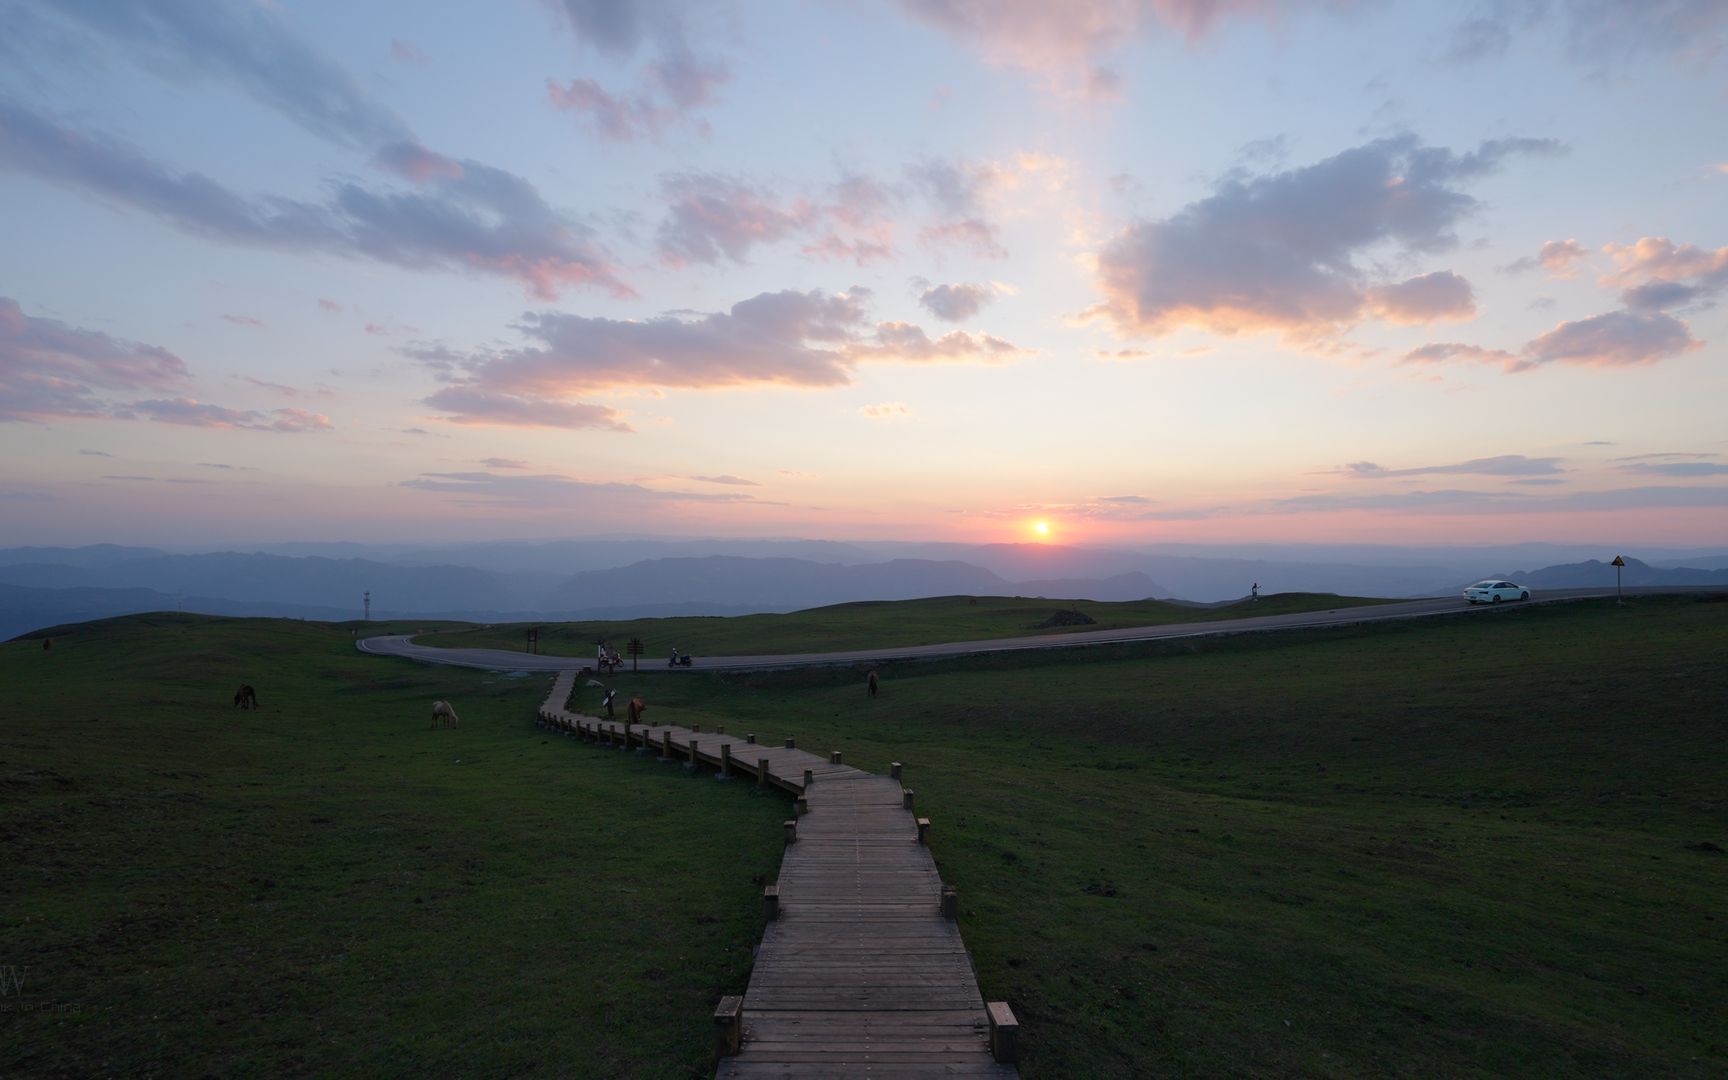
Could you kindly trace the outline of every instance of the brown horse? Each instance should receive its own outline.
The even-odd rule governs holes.
[[[627,711],[627,718],[628,722],[633,724],[638,722],[646,709],[646,705],[640,697],[633,697],[628,704]]]
[[[258,701],[255,689],[249,684],[242,684],[236,692],[233,699],[234,706],[243,709],[253,709],[258,708]]]
[[[872,670],[867,673],[867,691],[869,697],[874,698],[878,695],[879,683],[878,671]]]
[[[458,725],[459,718],[456,712],[449,702],[440,700],[433,703],[432,710],[432,725],[435,729],[441,725],[452,728]]]

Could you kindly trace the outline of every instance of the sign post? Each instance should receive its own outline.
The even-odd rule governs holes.
[[[1621,575],[1625,562],[1623,556],[1617,555],[1611,564],[1616,568],[1616,586],[1617,606],[1623,606],[1623,601],[1621,583]]]
[[[639,670],[638,663],[640,655],[645,651],[645,647],[642,641],[638,638],[633,638],[627,643],[626,652],[632,657],[633,672]]]
[[[536,627],[527,629],[526,634],[526,652],[534,654],[538,654],[538,642],[540,630]]]

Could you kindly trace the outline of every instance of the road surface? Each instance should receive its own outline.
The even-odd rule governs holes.
[[[1216,636],[1268,630],[1331,626],[1447,615],[1489,615],[1526,604],[1470,605],[1455,596],[1291,614],[1175,624],[837,652],[740,656],[695,656],[690,669],[716,671],[779,669],[806,666],[844,666],[907,659],[921,659],[1114,643],[1131,643],[1177,638]],[[438,648],[417,645],[406,635],[361,638],[356,646],[369,654],[402,657],[425,663],[503,671],[556,671],[592,664],[589,658],[530,654],[498,649]],[[1614,589],[1546,590],[1528,603],[1535,604],[1614,596]],[[1625,588],[1628,597],[1665,593],[1728,592],[1725,586]],[[664,657],[643,660],[641,672],[668,671]]]

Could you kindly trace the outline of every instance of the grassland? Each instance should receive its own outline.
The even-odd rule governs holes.
[[[502,1075],[687,1077],[711,1069],[709,1012],[720,994],[742,989],[760,928],[758,875],[777,873],[783,800],[627,756],[584,752],[531,726],[551,678],[515,678],[369,658],[354,652],[348,628],[291,622],[159,615],[55,631],[51,652],[30,640],[0,647],[0,849],[5,852],[6,903],[0,910],[0,963],[23,974],[23,989],[0,1000],[0,1075]],[[456,730],[429,730],[432,699],[456,701],[463,720]],[[258,688],[261,711],[236,712],[229,699],[242,679]]]
[[[1461,619],[1097,649],[1040,660],[1023,655],[885,667],[882,697],[868,700],[853,670],[724,676],[660,670],[618,680],[662,721],[734,723],[875,769],[904,760],[944,876],[962,890],[962,927],[987,997],[1008,999],[1022,1018],[1025,1076],[1720,1076],[1727,1069],[1728,843],[1728,603],[1649,597],[1623,609],[1595,601]],[[753,876],[776,873],[780,801],[625,754],[548,738],[528,723],[546,682],[353,656],[345,627],[164,617],[91,626],[55,641],[0,646],[0,808],[11,888],[0,922],[0,962],[27,967],[27,984],[0,1021],[0,1072],[268,1073],[330,1071],[621,1076],[704,1075],[711,1002],[743,987],[759,927]],[[463,704],[462,728],[432,733],[421,715],[435,695]],[[258,686],[265,712],[235,715],[227,698],[242,677]]]
[[[988,640],[1032,634],[1056,634],[1266,616],[1387,603],[1383,600],[1290,592],[1264,597],[1258,601],[1205,607],[1154,600],[1122,602],[955,596],[891,602],[857,602],[790,613],[726,617],[694,617],[536,624],[512,623],[425,635],[416,640],[428,646],[523,649],[530,624],[539,629],[538,647],[542,654],[592,658],[598,641],[606,641],[621,652],[631,638],[643,640],[647,655],[663,659],[672,648],[702,656],[737,656],[904,647],[960,641]],[[1045,625],[1053,615],[1076,611],[1093,621],[1087,624]]]

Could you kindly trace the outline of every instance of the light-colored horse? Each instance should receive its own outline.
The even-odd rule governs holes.
[[[432,710],[432,726],[436,728],[441,726],[453,728],[458,724],[459,718],[454,708],[449,702],[440,700],[433,703]]]

